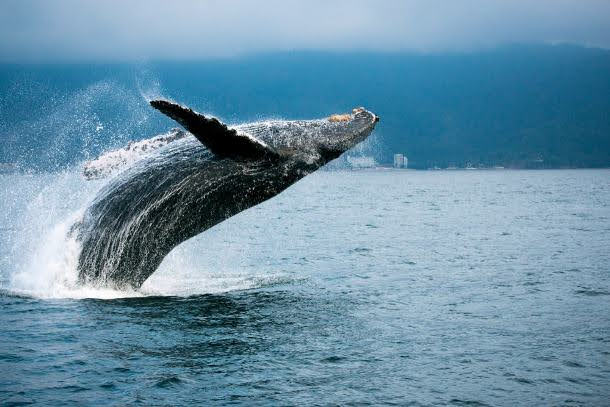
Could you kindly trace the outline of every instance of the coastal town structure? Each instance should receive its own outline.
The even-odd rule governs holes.
[[[408,166],[408,159],[405,155],[399,153],[395,154],[394,153],[394,157],[393,164],[394,168],[407,168]]]

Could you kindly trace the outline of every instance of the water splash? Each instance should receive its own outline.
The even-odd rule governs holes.
[[[119,291],[105,288],[84,286],[78,284],[77,262],[80,251],[80,245],[69,233],[72,224],[80,218],[82,214],[80,210],[72,214],[63,221],[52,227],[35,243],[25,268],[17,271],[12,277],[10,287],[14,293],[42,298],[110,298],[140,296],[143,294],[133,291]]]
[[[141,64],[136,70],[135,76],[137,89],[140,95],[148,104],[151,100],[167,98],[162,90],[158,76],[151,68]]]
[[[246,265],[249,254],[239,242],[232,241],[237,229],[241,227],[238,221],[186,242],[169,253],[157,272],[138,290],[119,290],[78,284],[77,260],[80,253],[80,245],[68,232],[107,181],[85,181],[79,165],[69,170],[51,174],[20,174],[0,175],[0,208],[4,215],[2,219],[3,233],[1,237],[3,246],[7,247],[6,262],[11,269],[1,271],[6,275],[0,279],[0,289],[16,295],[23,295],[46,299],[69,298],[97,298],[106,299],[143,296],[188,296],[250,289],[295,282],[291,275],[271,270],[256,270]],[[223,250],[226,257],[219,259],[213,254]]]
[[[6,220],[12,232],[8,237],[9,254],[11,267],[7,280],[7,290],[22,295],[29,295],[42,298],[72,298],[95,297],[108,298],[117,295],[109,290],[95,290],[77,285],[77,261],[80,250],[78,242],[69,236],[69,231],[74,222],[81,217],[85,207],[102,184],[98,182],[84,183],[78,167],[71,170],[53,174],[20,174],[4,175],[1,180],[6,189],[11,187],[21,192],[11,196],[2,193],[4,209],[10,214]]]
[[[32,92],[16,91],[15,110],[21,109],[31,113],[22,120],[3,124],[2,131],[5,135],[5,154],[25,168],[51,169],[55,170],[66,168],[84,159],[90,159],[106,149],[123,145],[130,140],[140,138],[154,130],[155,125],[151,119],[151,112],[148,106],[135,91],[113,80],[100,80],[68,95],[53,95],[53,97],[30,100]],[[16,86],[30,87],[35,86],[27,82]],[[32,106],[21,106],[28,102]]]

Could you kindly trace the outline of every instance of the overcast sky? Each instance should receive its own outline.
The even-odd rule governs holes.
[[[185,59],[225,56],[268,51],[314,49],[321,50],[366,50],[435,52],[469,50],[509,43],[553,43],[564,42],[610,49],[610,0],[429,0],[413,1],[309,0],[305,1],[275,0],[240,1],[217,0],[0,0],[0,61],[99,60]]]

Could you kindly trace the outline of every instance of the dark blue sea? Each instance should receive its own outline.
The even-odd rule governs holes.
[[[275,198],[234,217],[176,248],[139,292],[124,292],[77,287],[75,267],[79,247],[65,237],[72,221],[90,201],[101,184],[83,181],[78,168],[58,174],[0,174],[0,405],[78,405],[474,405],[609,405],[610,397],[610,170],[531,170],[417,171],[399,170],[322,171],[309,176]]]

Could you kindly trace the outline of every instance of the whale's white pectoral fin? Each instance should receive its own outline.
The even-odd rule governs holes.
[[[279,157],[278,153],[271,147],[245,133],[239,132],[234,129],[230,129],[226,125],[215,118],[209,118],[189,108],[164,100],[154,100],[150,102],[153,107],[182,125],[185,129],[191,133],[214,154],[220,157],[224,157],[241,160],[275,159]]]

